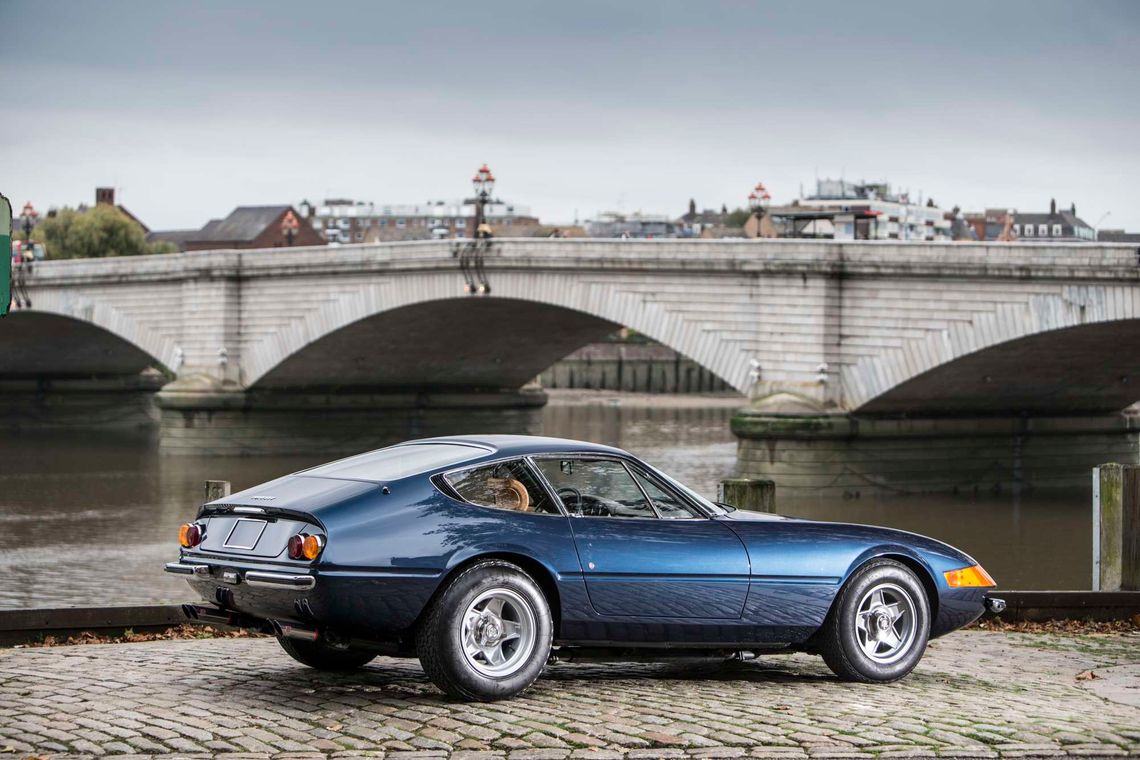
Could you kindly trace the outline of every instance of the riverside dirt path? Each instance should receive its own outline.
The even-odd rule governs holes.
[[[322,674],[295,663],[270,639],[215,639],[0,650],[0,757],[68,757],[113,755],[252,758],[429,757],[504,758],[508,760],[701,757],[959,757],[1140,756],[1140,634],[1106,635],[1022,634],[969,630],[935,641],[917,670],[902,682],[887,686],[844,684],[833,678],[818,658],[803,655],[767,657],[745,663],[553,664],[531,690],[513,701],[469,705],[445,699],[425,678],[416,661],[380,658],[354,674]]]

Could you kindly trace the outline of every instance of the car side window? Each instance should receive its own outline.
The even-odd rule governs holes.
[[[561,514],[523,461],[514,460],[450,473],[444,476],[445,481],[463,500],[476,505],[500,509],[547,514]]]
[[[631,468],[636,479],[656,507],[662,518],[671,519],[687,519],[704,517],[691,506],[645,474],[635,468]]]
[[[555,491],[569,513],[587,517],[653,518],[657,516],[628,470],[621,462],[610,460],[594,460],[574,458],[550,458],[536,460],[536,465]]]

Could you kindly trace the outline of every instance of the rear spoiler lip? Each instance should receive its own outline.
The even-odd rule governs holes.
[[[238,515],[270,518],[287,518],[315,525],[328,533],[325,525],[314,513],[305,511],[277,507],[221,504],[213,503],[208,503],[201,506],[198,514],[198,518],[221,516]]]

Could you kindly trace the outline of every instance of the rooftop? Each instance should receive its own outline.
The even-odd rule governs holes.
[[[192,239],[198,241],[230,242],[235,241],[252,241],[259,235],[283,213],[292,207],[288,205],[275,205],[271,206],[244,206],[235,208],[227,218],[211,220],[200,230],[195,233]]]

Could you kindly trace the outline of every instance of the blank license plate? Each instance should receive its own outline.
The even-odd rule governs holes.
[[[239,519],[232,529],[224,544],[224,548],[231,548],[247,550],[252,550],[256,545],[262,534],[266,525],[265,521],[243,519]]]

